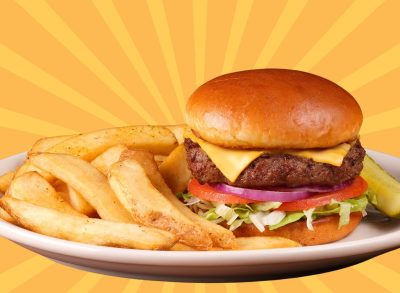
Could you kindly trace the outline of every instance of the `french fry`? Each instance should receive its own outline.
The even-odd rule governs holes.
[[[164,161],[165,161],[168,156],[158,155],[154,155],[154,159],[156,162],[159,167]]]
[[[51,153],[59,153],[68,154],[79,157],[87,161],[91,161],[96,157],[109,148],[117,144],[123,144],[130,148],[147,150],[155,154],[167,155],[178,145],[175,136],[170,130],[165,127],[159,126],[126,126],[128,127],[113,128],[77,135],[58,144],[48,150]]]
[[[127,146],[119,144],[112,147],[111,147],[101,154],[94,159],[91,163],[93,166],[106,176],[107,176],[108,172],[111,167],[115,162],[119,161],[120,157],[123,152],[123,151],[128,150]]]
[[[170,248],[171,251],[196,251],[196,249],[194,249],[194,248],[187,245],[183,244],[179,242],[178,241],[175,245]]]
[[[57,185],[57,190],[61,192],[66,200],[71,204],[73,208],[82,213],[90,217],[93,217],[97,214],[95,209],[83,198],[81,194],[69,186],[62,182]],[[91,163],[92,165],[106,176],[111,165],[118,161],[120,156],[123,151],[128,149],[125,145],[115,145],[104,152],[94,159]]]
[[[14,177],[15,173],[14,171],[10,171],[0,176],[0,193],[2,193],[4,194],[8,188],[11,182]]]
[[[17,223],[15,219],[8,213],[3,209],[0,206],[0,219],[1,219],[12,224],[17,225]],[[1,198],[0,200],[1,202]]]
[[[59,181],[54,184],[54,186],[58,194],[73,207],[76,211],[89,217],[96,217],[97,213],[95,209],[91,206],[81,194],[74,189],[69,186],[65,183],[61,181]]]
[[[209,249],[212,245],[212,241],[204,231],[196,224],[191,221],[185,216],[153,186],[142,166],[133,159],[128,159],[114,164],[110,170],[109,175],[109,182],[112,188],[125,208],[130,211],[132,216],[137,223],[166,230],[173,233],[178,236],[179,240],[184,244],[203,250]]]
[[[166,126],[175,136],[179,144],[182,144],[184,141],[184,133],[190,129],[186,124],[181,124],[177,125],[170,125]]]
[[[102,219],[120,222],[132,222],[132,218],[120,203],[108,184],[107,179],[104,175],[89,163],[77,157],[65,154],[59,154],[43,153],[33,155],[30,159],[33,164],[43,170],[50,173],[55,177],[66,183],[80,193],[91,206],[95,208],[98,214]]]
[[[249,250],[266,249],[281,248],[298,247],[302,245],[292,240],[286,238],[273,236],[269,237],[267,236],[263,237],[259,237],[255,236],[256,237],[239,237],[235,239],[236,245],[236,250]]]
[[[29,202],[36,205],[56,210],[62,212],[78,216],[85,217],[86,216],[73,209],[70,204],[63,199],[56,191],[51,184],[50,184],[41,176],[35,172],[28,172],[14,179],[10,185],[6,196],[10,196],[13,198]]]
[[[40,139],[33,145],[31,149],[28,153],[28,157],[23,164],[17,170],[15,176],[16,177],[20,176],[25,173],[34,171],[38,173],[48,181],[50,182],[54,182],[55,178],[48,173],[43,171],[36,167],[31,164],[29,158],[32,154],[42,152],[46,152],[50,148],[74,136],[75,135],[63,135],[65,136],[45,137]]]
[[[33,153],[44,152],[48,150],[50,148],[66,140],[67,139],[72,137],[74,135],[65,135],[61,136],[47,137],[42,138],[35,142],[28,154],[28,156]]]
[[[191,178],[191,173],[188,167],[186,159],[186,154],[185,149],[183,144],[181,144],[166,158],[164,162],[159,165],[159,169],[162,176],[169,187],[172,191],[174,193],[182,192],[186,189]]]
[[[121,159],[128,159],[130,158],[135,160],[141,164],[154,187],[171,203],[184,215],[189,219],[199,225],[202,229],[208,233],[215,247],[220,247],[226,249],[231,249],[235,247],[234,236],[232,232],[217,224],[210,222],[194,213],[183,204],[171,191],[163,179],[151,154],[144,151],[127,150],[122,154]]]
[[[98,245],[142,249],[149,249],[153,250],[160,249],[167,249],[173,246],[176,241],[176,237],[172,234],[158,229],[145,227],[134,224],[121,223],[97,219],[84,218],[59,212],[55,210],[42,207],[26,202],[11,198],[3,198],[0,202],[0,204],[20,225],[29,230],[53,237],[79,242]]]
[[[42,170],[36,166],[34,166],[31,162],[29,158],[25,160],[25,161],[16,171],[14,178],[18,177],[26,173],[31,172],[36,172],[39,174],[49,182],[52,183],[55,181],[55,178],[49,173]]]

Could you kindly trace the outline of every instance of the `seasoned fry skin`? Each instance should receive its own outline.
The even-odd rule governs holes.
[[[74,136],[75,135],[65,135],[61,136],[47,137],[42,138],[35,142],[31,149],[28,153],[28,157],[31,154],[35,153],[44,152],[48,150],[50,148]]]
[[[6,192],[8,188],[11,183],[11,182],[15,175],[15,173],[14,171],[10,171],[0,176],[0,193],[4,193]]]
[[[37,206],[30,203],[11,198],[3,198],[0,202],[0,206],[9,213],[23,227],[32,231],[53,237],[79,242],[98,245],[129,248],[156,250],[163,250],[168,249],[174,245],[177,239],[174,235],[168,232],[152,228],[140,226],[136,224],[121,223],[99,219],[90,219],[63,213],[55,210]]]
[[[11,184],[7,192],[7,196],[11,196],[13,198],[29,202],[36,205],[49,208],[77,216],[86,217],[86,216],[73,209],[71,205],[62,198],[56,191],[53,186],[49,183],[41,176],[35,172],[28,172],[14,179]]]
[[[109,148],[115,145],[120,144],[126,145],[129,148],[142,149],[150,151],[155,154],[168,155],[178,144],[174,135],[168,128],[161,126],[128,126],[116,128],[106,129],[82,134],[74,136],[62,142],[47,150],[46,152],[68,154],[79,157],[87,161],[91,161]]]
[[[12,224],[17,225],[18,225],[17,221],[6,211],[4,209],[0,207],[0,219],[1,219]],[[0,200],[1,202],[1,198]]]
[[[219,247],[227,249],[231,249],[235,247],[234,236],[232,232],[221,226],[206,220],[194,213],[183,204],[171,191],[162,177],[159,171],[151,153],[144,151],[129,150],[124,152],[121,157],[122,160],[130,158],[136,160],[144,169],[153,186],[171,203],[184,215],[193,222],[199,225],[203,230],[207,232],[213,243],[213,246]]]
[[[196,224],[190,220],[168,200],[153,186],[144,169],[139,163],[132,159],[127,159],[114,164],[109,173],[109,183],[120,201],[131,214],[135,222],[169,231],[177,235],[182,243],[196,248],[202,250],[207,250],[212,246],[212,242],[208,235]]]
[[[101,218],[106,220],[129,223],[132,222],[132,218],[121,204],[109,185],[105,176],[89,163],[78,157],[65,154],[59,154],[43,153],[33,155],[30,159],[34,165],[45,171],[50,173],[55,177],[66,183],[77,191],[88,201],[90,205],[94,207]]]

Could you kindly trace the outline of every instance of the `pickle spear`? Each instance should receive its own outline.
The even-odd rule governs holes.
[[[400,218],[400,182],[388,173],[380,166],[370,157],[366,155],[363,162],[363,168],[361,175],[368,183],[368,199],[370,203],[387,216],[396,218]]]

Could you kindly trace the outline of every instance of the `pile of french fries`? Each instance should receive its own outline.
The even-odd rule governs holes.
[[[258,249],[299,246],[299,244],[288,239],[276,237],[257,237],[235,238],[232,232],[195,214],[176,197],[174,193],[184,191],[191,176],[187,167],[185,150],[182,144],[185,125],[174,126],[131,126],[101,130],[77,135],[42,138],[34,144],[22,165],[15,170],[0,176],[0,192],[4,194],[0,200],[0,219],[45,235],[78,242],[108,246],[138,249],[183,251],[184,250],[211,250]]]

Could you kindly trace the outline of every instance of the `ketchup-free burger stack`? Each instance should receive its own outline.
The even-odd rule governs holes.
[[[298,71],[281,69],[260,69],[227,74],[208,81],[197,89],[188,100],[186,113],[187,123],[191,130],[185,134],[185,145],[188,164],[193,177],[188,186],[188,193],[183,195],[184,201],[195,212],[209,220],[222,225],[233,231],[237,237],[271,235],[289,238],[305,245],[313,245],[337,241],[352,232],[362,220],[368,202],[365,194],[368,184],[359,176],[365,154],[358,137],[363,117],[359,105],[349,93],[333,82],[312,74]]]

